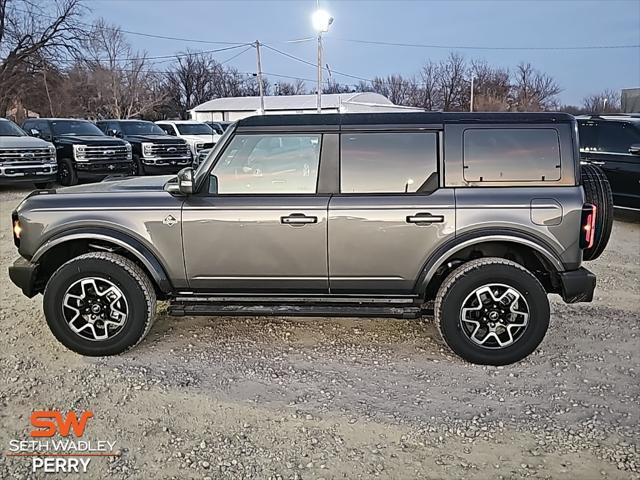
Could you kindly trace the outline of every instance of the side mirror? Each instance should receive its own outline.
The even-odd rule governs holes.
[[[36,138],[40,138],[41,137],[41,133],[38,129],[34,128],[30,129],[30,135],[36,137]]]
[[[186,167],[179,171],[177,175],[178,185],[179,192],[184,195],[190,195],[193,193],[193,189],[194,171],[192,167]]]
[[[640,155],[640,144],[636,144],[638,143],[630,145],[629,149],[629,153],[637,155]]]

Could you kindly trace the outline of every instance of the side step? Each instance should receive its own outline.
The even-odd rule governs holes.
[[[181,297],[172,301],[169,306],[168,313],[175,316],[293,316],[316,317],[377,317],[411,319],[421,318],[423,311],[422,307],[413,303],[397,305],[387,299],[377,299],[370,301],[347,302],[343,301],[332,302],[312,300],[307,302],[279,302],[274,298],[259,302],[240,301],[229,298],[224,301],[202,298],[189,298]]]

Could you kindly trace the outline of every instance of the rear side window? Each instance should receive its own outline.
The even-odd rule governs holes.
[[[629,147],[635,143],[640,143],[640,135],[636,129],[631,125],[625,123],[609,122],[602,122],[599,127],[598,151],[617,153],[629,153]]]
[[[342,133],[341,138],[341,168],[340,181],[342,193],[408,193],[417,192],[430,176],[437,171],[437,146],[436,133],[429,132],[385,133],[375,133]]]
[[[560,179],[561,166],[559,136],[555,129],[467,129],[464,133],[464,180],[478,182],[527,181],[554,181]]]

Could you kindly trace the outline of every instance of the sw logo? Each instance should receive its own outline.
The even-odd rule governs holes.
[[[76,437],[82,437],[88,420],[93,417],[93,413],[89,411],[82,412],[79,420],[75,412],[69,412],[64,420],[60,411],[34,411],[31,415],[31,424],[37,429],[31,430],[30,437],[51,437],[58,433],[63,437],[68,437],[72,429]]]

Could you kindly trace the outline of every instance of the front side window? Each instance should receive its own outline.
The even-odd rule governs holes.
[[[437,169],[437,146],[436,133],[428,132],[417,132],[377,133],[341,134],[341,168],[340,181],[342,193],[411,193],[420,191],[421,187]]]
[[[629,153],[629,147],[633,144],[640,143],[640,134],[634,126],[626,123],[608,122],[601,122],[599,126],[598,145],[598,150],[603,152],[622,153]]]
[[[104,134],[97,126],[90,122],[79,120],[56,120],[51,122],[52,130],[55,135],[93,136],[104,136]]]
[[[163,130],[167,135],[176,136],[176,133],[173,126],[169,124],[158,124],[158,125],[162,131]]]
[[[525,129],[484,128],[486,129],[468,129],[464,131],[463,139],[464,143],[464,177],[466,181],[483,182],[524,181],[550,181],[559,180],[561,167],[559,138],[556,129]]]
[[[312,194],[316,192],[321,142],[321,134],[285,134],[246,135],[240,134],[233,138],[213,168],[212,174],[217,177],[218,194]]]

